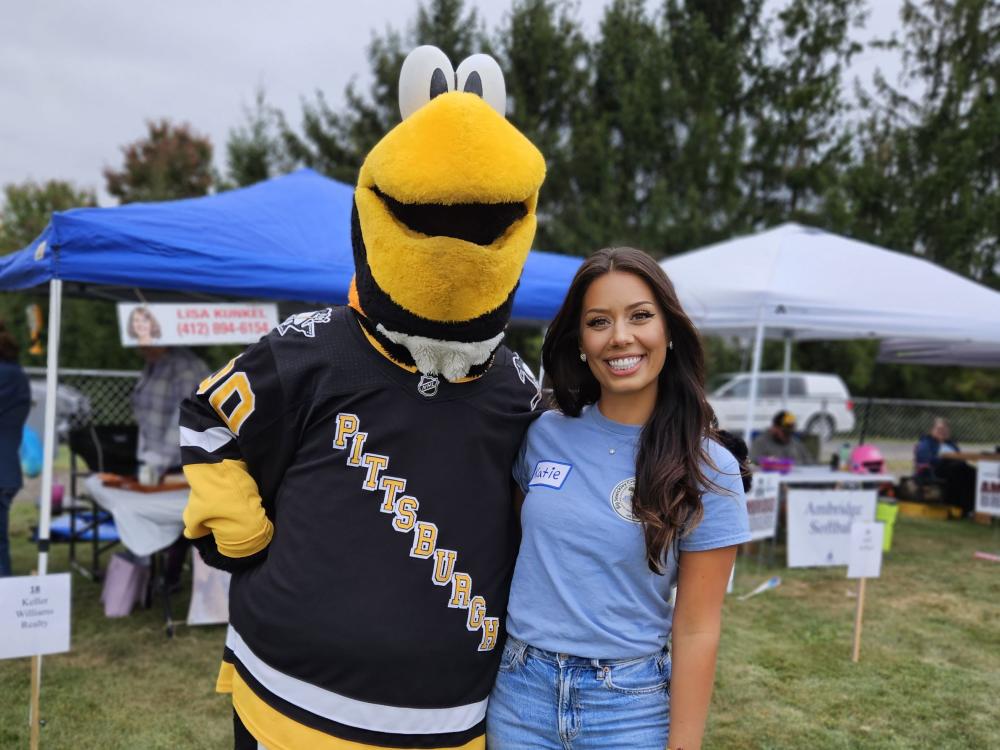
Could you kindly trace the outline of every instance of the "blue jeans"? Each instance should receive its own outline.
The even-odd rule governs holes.
[[[669,733],[669,691],[671,664],[666,651],[643,657],[624,659],[590,659],[545,651],[508,636],[497,679],[489,700],[487,719],[487,747],[491,750],[665,750]]]
[[[0,488],[0,577],[10,576],[12,572],[11,567],[9,539],[9,518],[10,510],[14,497],[17,493],[17,489]]]

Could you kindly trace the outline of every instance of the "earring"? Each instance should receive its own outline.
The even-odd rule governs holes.
[[[581,351],[579,355],[580,361],[582,362],[586,362],[587,358],[585,353]]]
[[[673,350],[674,348],[673,341],[671,340],[668,344],[668,349]]]

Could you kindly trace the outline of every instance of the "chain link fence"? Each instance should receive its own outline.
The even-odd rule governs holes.
[[[1000,404],[892,399],[859,399],[854,402],[854,427],[848,432],[835,429],[836,436],[823,436],[830,440],[858,440],[863,434],[866,440],[882,439],[915,442],[922,435],[928,432],[934,419],[941,416],[950,422],[953,438],[963,446],[967,444],[992,447],[1000,444]],[[57,398],[57,432],[63,440],[70,429],[90,425],[121,425],[134,423],[130,396],[141,373],[134,371],[85,370],[61,369],[59,373],[59,384]],[[45,368],[25,368],[32,382],[33,405],[29,423],[41,436],[45,401]],[[763,400],[757,406],[757,413],[769,415],[781,405]],[[832,406],[822,403],[815,407],[820,413],[835,412]],[[788,406],[798,406],[805,416],[806,410],[796,403]],[[743,421],[734,416],[740,426]]]
[[[140,375],[137,371],[88,370],[59,369],[56,399],[57,407],[56,430],[59,440],[65,442],[71,430],[84,426],[123,425],[134,424],[131,402],[131,394]],[[45,378],[46,372],[45,368],[24,368],[31,385],[32,405],[27,424],[41,437],[43,430],[46,395]]]
[[[991,448],[1000,444],[1000,404],[890,399],[860,399],[855,402],[855,428],[846,436],[857,439],[864,436],[865,440],[890,439],[916,441],[920,436],[929,432],[935,418],[941,417],[949,421],[953,439],[963,446],[979,445]]]

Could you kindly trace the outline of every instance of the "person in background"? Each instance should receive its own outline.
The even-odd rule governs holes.
[[[209,367],[189,349],[181,347],[174,348],[142,346],[138,349],[146,364],[131,397],[134,416],[138,427],[137,457],[140,482],[157,484],[164,474],[181,471],[179,416],[181,402],[195,391],[203,379],[211,373]],[[189,543],[182,535],[169,549],[164,573],[166,586],[173,589],[178,584]]]
[[[749,493],[752,487],[753,474],[749,463],[748,448],[744,440],[737,435],[725,430],[716,430],[716,438],[721,445],[733,455],[739,466],[744,493]]]
[[[774,415],[771,426],[752,441],[750,452],[750,457],[753,462],[759,463],[762,458],[790,458],[797,464],[807,464],[814,463],[815,459],[801,441],[795,434],[796,428],[796,417],[791,411],[781,410]]]
[[[976,477],[976,469],[962,459],[949,458],[948,454],[956,453],[960,450],[957,442],[952,439],[950,425],[947,419],[936,417],[929,433],[924,435],[918,440],[914,453],[915,473],[922,478],[943,480],[945,484],[945,502],[959,506],[965,514],[973,512],[975,505]]]
[[[19,347],[13,337],[0,321],[0,577],[12,575],[9,542],[9,516],[12,502],[22,485],[22,480],[19,453],[23,430],[31,405],[30,387],[27,377],[18,362]]]
[[[137,458],[142,476],[141,466],[149,467],[148,473],[157,482],[166,473],[181,470],[181,456],[179,436],[179,408],[182,401],[194,391],[202,380],[210,374],[208,366],[189,349],[181,347],[170,348],[164,347],[143,346],[138,349],[146,363],[131,397],[134,416],[138,427],[138,443]]]
[[[542,354],[559,410],[546,412],[529,429],[512,473],[524,496],[521,512],[522,538],[508,606],[508,637],[487,712],[487,746],[493,750],[560,748],[615,750],[699,750],[713,686],[725,591],[738,545],[750,539],[741,467],[716,438],[704,389],[703,351],[699,335],[681,307],[668,277],[650,256],[629,247],[600,250],[582,264],[545,338]],[[676,584],[676,606],[670,599]]]

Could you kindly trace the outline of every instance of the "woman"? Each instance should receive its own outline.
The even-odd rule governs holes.
[[[703,354],[698,334],[681,308],[669,279],[648,255],[630,248],[600,250],[581,266],[544,341],[542,355],[559,408],[540,417],[529,430],[513,473],[526,497],[521,512],[523,535],[508,607],[508,639],[487,714],[489,748],[651,749],[700,747],[713,682],[724,594],[738,545],[750,538],[739,464],[712,436],[712,415],[703,391]],[[671,586],[677,585],[676,606],[671,606]]]
[[[148,307],[138,306],[131,311],[127,326],[127,332],[130,337],[137,340],[137,344],[141,347],[153,345],[154,341],[160,338],[162,334],[159,323]]]
[[[0,577],[12,575],[9,542],[9,515],[12,502],[22,485],[19,451],[23,430],[31,405],[30,385],[18,361],[19,346],[0,321]]]

